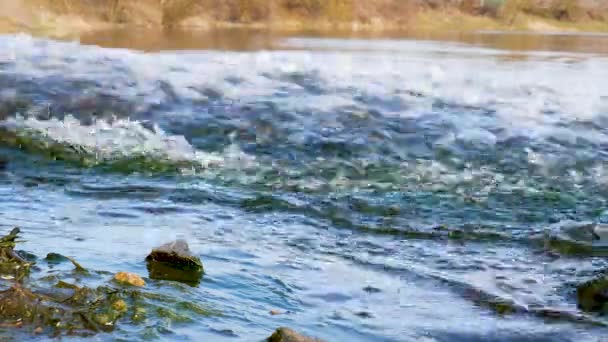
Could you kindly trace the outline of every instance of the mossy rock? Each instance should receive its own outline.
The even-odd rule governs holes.
[[[156,248],[146,257],[148,271],[151,279],[180,281],[191,284],[197,284],[204,273],[203,265],[200,259],[192,254],[186,241],[180,239],[163,245]]]
[[[36,256],[22,252],[17,253],[13,249],[18,241],[19,229],[15,228],[8,234],[0,239],[0,266],[5,266],[7,274],[2,273],[0,297],[0,325],[5,330],[17,328],[28,334],[60,338],[68,336],[89,337],[102,332],[108,333],[114,331],[121,324],[135,324],[141,326],[151,320],[158,322],[179,323],[193,322],[199,317],[221,314],[194,303],[181,301],[160,293],[147,292],[140,288],[127,286],[120,286],[114,282],[94,287],[87,286],[89,279],[98,282],[103,271],[87,271],[71,258],[55,253],[48,254],[45,261],[51,266],[55,263],[73,263],[76,270],[49,267],[49,275],[41,274],[32,278],[30,272],[19,275],[14,270],[27,270]],[[199,259],[191,255],[186,245],[178,243],[168,246],[161,246],[160,253],[153,254],[164,262],[151,261],[150,264],[155,272],[158,265],[173,267],[177,264],[180,268],[170,268],[174,272],[179,272],[179,276],[199,280],[203,268]],[[41,268],[33,268],[32,272],[41,271]],[[5,269],[0,267],[0,272]]]
[[[322,340],[305,336],[299,334],[293,330],[285,327],[280,327],[266,340],[269,342],[323,342]]]
[[[608,273],[596,278],[588,281],[582,284],[577,287],[577,304],[580,309],[587,312],[599,312],[604,314],[608,314]]]
[[[112,331],[117,321],[128,308],[125,302],[117,298],[113,290],[102,287],[95,289],[80,287],[66,283],[59,283],[56,287],[57,291],[47,290],[44,294],[32,291],[15,282],[9,289],[0,292],[0,300],[3,304],[0,308],[0,321],[5,323],[19,320],[27,328],[41,327],[56,336],[65,335],[76,335],[85,336],[101,331]]]
[[[186,241],[181,239],[165,244],[153,249],[151,253],[146,258],[146,262],[162,262],[170,265],[177,269],[188,270],[194,270],[203,271],[203,266],[201,260],[192,254]]]
[[[20,232],[20,228],[14,228],[9,234],[1,238],[0,239],[0,274],[6,279],[21,279],[28,275],[33,262],[27,260],[23,257],[24,253],[19,253],[14,250],[16,244],[16,240]]]
[[[138,287],[142,287],[145,286],[145,282],[141,277],[136,274],[127,272],[120,272],[115,275],[113,279],[117,282],[122,284],[134,286]]]
[[[69,262],[69,259],[66,257],[58,253],[56,253],[50,252],[52,253],[48,253],[44,260],[49,264],[54,265],[66,262]]]

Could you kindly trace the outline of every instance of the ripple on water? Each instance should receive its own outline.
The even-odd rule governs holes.
[[[568,64],[551,54],[532,53],[519,60],[506,60],[500,51],[430,43],[414,46],[404,41],[331,41],[346,50],[236,52],[142,53],[7,36],[0,43],[14,48],[0,51],[0,149],[9,166],[0,172],[0,226],[20,225],[33,236],[28,248],[38,252],[61,245],[90,264],[145,272],[140,259],[156,241],[184,233],[200,251],[209,273],[197,289],[155,281],[150,296],[167,291],[164,297],[146,298],[155,304],[152,314],[159,319],[134,329],[150,338],[191,339],[196,335],[239,340],[268,334],[280,322],[318,333],[330,340],[396,340],[425,337],[437,341],[586,339],[601,336],[592,326],[606,324],[605,318],[579,313],[571,290],[606,266],[604,248],[590,229],[607,203],[605,114],[608,71],[605,59],[582,55]],[[207,308],[190,306],[200,301],[221,312],[222,318],[206,315]],[[291,313],[272,318],[266,313],[277,308]],[[319,44],[323,42],[303,39],[296,44]],[[84,239],[74,245],[74,235]]]

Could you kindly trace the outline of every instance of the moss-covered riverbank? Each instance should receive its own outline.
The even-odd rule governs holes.
[[[583,31],[608,32],[608,4],[586,0],[394,0],[333,0],[329,1],[309,0],[274,0],[270,1],[254,0],[115,0],[109,1],[93,0],[16,0],[0,3],[0,33],[24,32],[53,37],[76,36],[82,33],[119,26],[162,27],[175,27],[199,29],[242,27],[290,30],[315,29],[319,30],[346,29],[356,31],[380,31],[396,29],[442,31],[509,30],[543,32]]]

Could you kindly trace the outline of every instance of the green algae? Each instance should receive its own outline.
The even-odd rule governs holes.
[[[166,307],[157,307],[155,311],[159,317],[167,319],[173,323],[188,323],[194,321],[190,316],[183,312]]]
[[[175,307],[179,311],[191,312],[201,316],[220,316],[221,314],[220,312],[212,309],[206,308],[198,304],[191,302],[178,302]]]
[[[127,173],[144,172],[150,174],[159,174],[174,173],[184,169],[195,170],[201,169],[201,165],[189,160],[171,160],[160,155],[143,151],[139,153],[133,152],[116,153],[112,155],[102,156],[96,150],[70,143],[54,141],[40,132],[34,130],[22,131],[18,133],[0,127],[0,143],[19,149],[25,152],[34,154],[48,160],[59,161],[79,167],[92,168],[97,168],[108,172]]]
[[[577,288],[577,303],[579,308],[584,311],[591,312],[600,312],[608,315],[608,274],[607,274],[580,284]]]
[[[101,332],[111,332],[123,325],[141,326],[144,322],[159,323],[163,322],[184,324],[194,322],[198,318],[220,314],[195,303],[181,301],[174,297],[154,292],[148,292],[141,289],[115,287],[108,279],[108,284],[92,287],[86,285],[89,280],[98,280],[100,275],[108,272],[87,270],[73,259],[57,253],[49,253],[45,259],[50,266],[69,261],[76,267],[74,271],[61,271],[50,269],[51,274],[34,274],[38,277],[32,277],[29,271],[20,277],[4,277],[2,281],[9,287],[0,292],[0,324],[4,327],[14,327],[37,335],[41,334],[58,337],[63,336],[72,336],[89,337]],[[0,268],[14,275],[14,270],[29,269],[29,262],[19,257],[13,249],[16,245],[19,229],[14,229],[11,233],[0,239],[0,266],[10,265],[10,268]],[[141,328],[139,337],[154,336],[148,328]],[[77,283],[68,281],[74,274],[78,274]]]

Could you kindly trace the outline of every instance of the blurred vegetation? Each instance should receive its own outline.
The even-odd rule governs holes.
[[[585,6],[583,0],[552,0],[548,1],[530,0],[504,0],[504,2],[497,12],[499,18],[512,22],[518,14],[526,14],[554,20],[579,22],[592,19],[599,20],[608,21],[608,2],[603,5],[593,6],[589,5]]]
[[[590,20],[608,27],[608,1],[582,0],[14,0],[8,8],[0,2],[0,12],[8,13],[21,4],[35,12],[43,10],[62,15],[66,14],[105,23],[127,23],[157,26],[204,25],[266,25],[278,27],[305,27],[314,28],[338,26],[343,28],[366,27],[376,29],[417,26],[422,19],[424,25],[431,27],[434,21],[439,28],[449,24],[459,29],[456,19],[466,20],[465,27],[480,25],[484,28],[496,26],[496,28],[525,27],[527,22],[544,20],[554,27],[571,22],[587,29]]]

